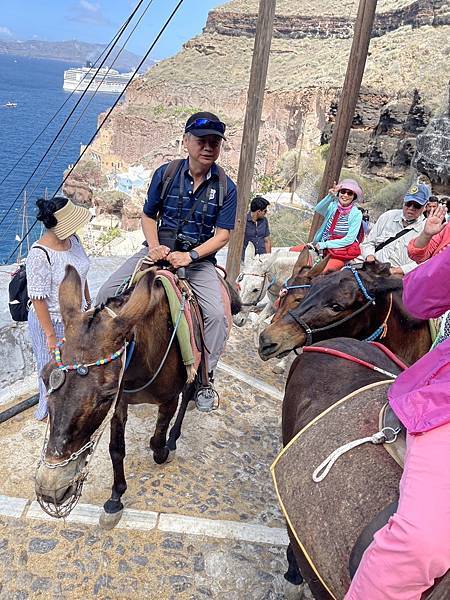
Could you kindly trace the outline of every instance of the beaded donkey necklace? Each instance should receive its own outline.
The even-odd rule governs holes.
[[[58,369],[66,371],[76,370],[79,375],[87,375],[89,366],[98,366],[107,364],[112,361],[115,360],[121,356],[127,347],[127,343],[126,341],[119,350],[104,358],[97,359],[96,361],[89,363],[77,363],[64,365],[61,356],[61,348],[66,338],[64,338],[58,342],[54,350],[54,357]]]

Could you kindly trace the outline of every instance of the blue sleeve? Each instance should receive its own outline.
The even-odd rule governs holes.
[[[143,211],[147,216],[155,220],[161,207],[160,204],[160,196],[161,194],[163,177],[167,164],[160,166],[154,173],[147,193],[147,198],[144,204]]]
[[[216,223],[216,227],[228,230],[233,230],[235,226],[237,203],[237,188],[233,181],[227,176],[227,194],[222,207],[219,212]]]
[[[315,207],[314,211],[323,216],[326,216],[328,210],[330,205],[334,202],[337,202],[336,197],[331,194],[329,194],[319,202],[318,203]]]
[[[265,234],[264,236],[265,238],[270,237],[270,230],[268,220],[269,219],[265,218]]]
[[[358,236],[360,229],[362,221],[362,212],[357,208],[351,211],[349,215],[349,228],[347,233],[345,237],[339,239],[329,240],[325,242],[319,242],[318,245],[321,249],[328,248],[342,248],[347,246],[355,242]]]

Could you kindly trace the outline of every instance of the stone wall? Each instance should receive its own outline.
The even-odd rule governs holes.
[[[400,9],[376,14],[372,37],[378,37],[404,26],[410,26],[414,28],[429,25],[439,25],[450,24],[450,8],[446,0],[417,0],[409,5]],[[343,38],[353,37],[354,19],[350,18],[330,16],[297,16],[275,15],[273,37],[278,38],[299,39],[307,37],[323,38],[324,39],[332,37]],[[204,32],[209,33],[215,33],[234,37],[239,36],[254,37],[256,29],[257,15],[222,11],[210,11]]]

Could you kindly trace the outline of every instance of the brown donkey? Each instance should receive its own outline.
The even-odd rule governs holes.
[[[149,403],[158,405],[158,414],[154,434],[149,440],[155,462],[161,464],[168,460],[169,452],[175,450],[187,404],[195,392],[195,383],[187,385],[187,376],[178,345],[174,339],[174,329],[164,288],[156,276],[156,269],[152,269],[144,275],[133,291],[107,301],[107,305],[85,313],[80,311],[82,294],[80,278],[73,267],[67,267],[65,278],[60,287],[60,305],[65,328],[65,340],[61,350],[59,366],[52,361],[44,368],[43,377],[49,392],[49,434],[36,475],[36,493],[41,506],[54,516],[65,516],[73,508],[81,493],[81,488],[87,473],[87,464],[102,432],[110,420],[110,454],[113,465],[114,479],[111,496],[105,504],[101,524],[110,528],[119,521],[123,510],[121,498],[127,488],[124,472],[125,443],[124,436],[129,404]],[[167,433],[170,422],[177,409],[179,394],[183,393],[180,409],[167,441]],[[125,357],[133,339],[134,351],[125,371]]]
[[[365,262],[360,269],[345,269],[315,278],[304,295],[300,289],[296,298],[293,294],[286,297],[272,323],[260,335],[259,355],[263,360],[283,356],[293,349],[333,337],[344,336],[359,339],[369,339],[376,333],[385,333],[380,341],[408,364],[412,364],[427,352],[431,345],[431,338],[428,322],[416,319],[408,314],[402,303],[402,279],[390,276],[388,264]]]

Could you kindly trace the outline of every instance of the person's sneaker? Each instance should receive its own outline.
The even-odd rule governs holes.
[[[212,387],[203,387],[198,390],[195,401],[197,409],[202,412],[210,412],[215,409],[215,405],[216,393]]]

